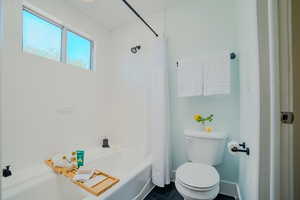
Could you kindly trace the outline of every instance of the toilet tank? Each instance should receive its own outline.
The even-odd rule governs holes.
[[[185,145],[187,157],[190,162],[193,162],[206,164],[214,166],[221,164],[223,160],[223,158],[227,136],[228,135],[224,132],[208,132],[192,130],[185,130],[184,133],[185,141]]]

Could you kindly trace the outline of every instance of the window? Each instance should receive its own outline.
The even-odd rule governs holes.
[[[67,58],[66,62],[69,64],[75,65],[82,68],[90,70],[91,68],[91,59],[92,43],[91,41],[87,39],[82,37],[77,34],[70,31],[67,31]]]
[[[61,59],[61,54],[62,32],[62,28],[47,21],[42,18],[35,15],[27,10],[23,9],[23,50],[27,52],[41,56],[58,61],[62,60]]]
[[[92,70],[93,43],[94,42],[53,21],[36,13],[33,11],[24,7],[23,10],[23,51],[54,60],[65,63],[73,65],[88,70]]]

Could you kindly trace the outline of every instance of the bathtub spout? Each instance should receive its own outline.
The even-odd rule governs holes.
[[[109,148],[110,147],[109,143],[108,138],[104,138],[102,142],[102,147],[105,148]]]
[[[10,168],[9,164],[7,167],[6,165],[6,168],[2,170],[2,173],[3,177],[8,177],[12,175],[12,173],[10,169]]]

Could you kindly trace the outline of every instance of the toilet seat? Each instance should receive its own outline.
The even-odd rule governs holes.
[[[185,200],[213,200],[218,195],[219,191],[219,185],[215,185],[217,186],[213,188],[213,189],[205,191],[196,190],[192,190],[187,188],[178,182],[178,180],[176,180],[175,183],[176,188],[178,192],[182,195]]]
[[[192,191],[197,191],[201,192],[202,191],[204,192],[212,190],[219,186],[219,184],[217,184],[211,187],[205,188],[196,187],[190,186],[184,183],[179,179],[176,179],[175,181],[176,183],[181,185],[183,187]]]
[[[218,173],[214,167],[205,164],[197,163],[186,163],[182,165],[176,170],[176,181],[181,185],[189,189],[199,191],[207,191],[212,190],[215,188],[219,186],[220,178]]]

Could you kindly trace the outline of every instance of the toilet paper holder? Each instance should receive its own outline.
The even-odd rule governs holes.
[[[249,156],[250,154],[250,148],[248,147],[246,147],[246,143],[245,142],[241,144],[238,145],[243,148],[241,149],[236,147],[232,147],[231,151],[232,150],[234,152],[240,152],[247,153],[245,154]]]
[[[246,146],[246,143],[244,141],[241,145],[240,143],[239,146],[243,147],[245,150]]]

